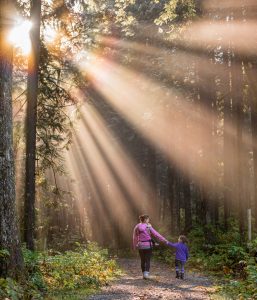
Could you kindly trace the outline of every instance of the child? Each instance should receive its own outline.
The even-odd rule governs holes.
[[[179,236],[178,243],[175,243],[167,242],[167,245],[176,249],[175,264],[176,274],[176,278],[184,279],[184,267],[187,260],[188,260],[189,254],[188,248],[186,244],[188,242],[186,237],[184,235],[180,235],[182,236]]]

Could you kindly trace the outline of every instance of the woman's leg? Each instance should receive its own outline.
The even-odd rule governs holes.
[[[145,252],[144,251],[146,250],[142,249],[139,249],[139,253],[141,261],[141,268],[142,272],[145,272],[146,271],[145,266],[146,265],[145,258]]]
[[[150,270],[150,262],[152,254],[152,249],[145,249],[145,271],[149,272]]]

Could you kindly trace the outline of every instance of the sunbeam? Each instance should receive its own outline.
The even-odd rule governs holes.
[[[169,155],[178,166],[183,164],[185,155],[189,152],[197,155],[202,142],[207,135],[206,128],[208,117],[205,116],[203,120],[197,119],[196,113],[192,121],[195,125],[193,130],[189,132],[183,118],[193,112],[191,104],[187,102],[172,90],[161,88],[153,82],[136,73],[127,70],[120,66],[102,59],[100,64],[96,64],[86,63],[86,66],[82,65],[95,86],[110,103],[141,131],[158,147]],[[198,174],[203,180],[206,176],[206,167],[202,166],[202,171],[199,170]],[[143,83],[143,87],[137,86],[135,80],[140,78]],[[156,101],[158,99],[163,99],[161,108]],[[149,117],[145,114],[148,112]],[[202,121],[206,122],[205,126]],[[126,91],[130,91],[129,95]]]
[[[212,161],[218,161],[214,149],[215,146],[210,142],[212,134],[212,121],[214,117],[210,106],[205,107],[204,103],[211,103],[207,96],[211,97],[211,88],[208,84],[209,92],[202,95],[201,103],[191,103],[185,98],[175,89],[170,89],[161,87],[155,82],[141,74],[134,72],[103,57],[87,54],[87,60],[81,61],[80,66],[81,71],[88,77],[94,86],[111,105],[123,115],[159,149],[164,152],[179,169],[186,170],[188,174],[192,169],[198,181],[209,189],[211,188],[213,179],[212,174],[213,165]],[[231,138],[235,140],[237,132],[234,125],[227,120],[226,129]],[[251,139],[248,133],[244,133],[244,142],[249,145]],[[187,157],[191,155],[191,161],[197,162],[195,167],[188,162]],[[234,162],[227,157],[227,164],[232,167]],[[233,142],[229,146],[232,152],[233,146]],[[156,101],[161,98],[161,105]],[[202,68],[204,73],[204,64]],[[140,81],[140,85],[136,83]]]
[[[90,128],[91,132],[94,133],[95,137],[99,144],[103,152],[102,156],[106,155],[106,161],[109,162],[109,168],[114,170],[111,172],[116,174],[116,182],[120,181],[119,185],[124,187],[126,193],[128,194],[130,203],[135,203],[134,204],[138,211],[143,211],[148,206],[143,202],[147,202],[147,197],[152,194],[149,187],[146,182],[142,174],[137,170],[133,161],[119,143],[111,134],[107,129],[108,125],[101,119],[92,105],[87,105],[82,108],[82,118],[87,119],[87,124]]]

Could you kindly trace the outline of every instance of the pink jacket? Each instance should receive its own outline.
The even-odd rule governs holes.
[[[140,249],[144,249],[151,248],[151,246],[150,241],[152,237],[154,237],[160,241],[162,242],[166,242],[168,241],[155,230],[153,228],[151,225],[147,225],[146,223],[140,223],[136,225],[133,232],[133,249],[135,250],[136,248]]]

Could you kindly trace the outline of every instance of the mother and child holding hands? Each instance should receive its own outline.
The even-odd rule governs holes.
[[[184,279],[184,274],[185,270],[184,269],[186,261],[188,260],[189,254],[188,248],[186,244],[187,243],[187,239],[184,235],[180,235],[177,243],[172,243],[167,240],[154,229],[149,222],[149,215],[142,215],[139,217],[140,223],[135,226],[133,233],[133,246],[134,250],[138,249],[141,260],[141,267],[144,279],[149,279],[150,263],[154,242],[153,238],[154,238],[161,242],[165,243],[168,247],[172,247],[176,249],[175,258],[175,262],[176,278]]]

